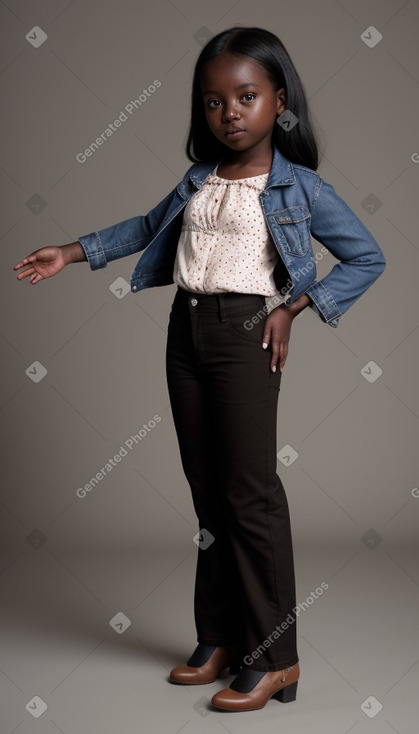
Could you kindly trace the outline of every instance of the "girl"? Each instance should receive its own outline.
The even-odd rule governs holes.
[[[262,708],[271,697],[283,702],[295,701],[300,670],[296,642],[296,602],[293,552],[288,504],[283,485],[276,471],[276,427],[278,398],[293,320],[308,305],[324,323],[336,328],[342,315],[384,271],[386,261],[378,244],[350,208],[317,173],[318,153],[302,83],[282,42],[268,30],[236,26],[214,36],[201,51],[194,71],[191,122],[185,153],[193,163],[179,183],[152,211],[82,237],[67,246],[40,248],[15,266],[34,284],[59,272],[66,264],[87,259],[92,270],[103,267],[112,260],[144,250],[131,278],[131,291],[175,282],[177,288],[168,323],[166,366],[169,394],[184,472],[189,483],[199,526],[194,608],[198,646],[188,660],[171,671],[169,680],[180,685],[211,683],[228,666],[236,678],[211,699],[219,709],[244,711]],[[340,261],[318,282],[311,235]],[[274,307],[269,310],[266,298],[274,298]]]

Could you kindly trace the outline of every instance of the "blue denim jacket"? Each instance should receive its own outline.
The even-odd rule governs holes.
[[[274,275],[278,291],[285,296],[285,305],[289,306],[304,292],[312,299],[309,304],[322,321],[333,327],[338,325],[339,319],[373,283],[385,269],[386,261],[379,245],[361,221],[330,185],[313,170],[291,162],[274,146],[272,164],[266,186],[259,196],[267,226],[280,257]],[[106,228],[78,238],[92,270],[105,267],[110,261],[142,251],[131,278],[131,291],[135,292],[151,287],[172,284],[175,256],[180,235],[184,208],[189,200],[202,186],[205,179],[219,161],[194,163],[175,188],[146,215],[139,215]],[[322,280],[316,280],[316,258],[312,249],[311,236],[326,247],[338,261]]]

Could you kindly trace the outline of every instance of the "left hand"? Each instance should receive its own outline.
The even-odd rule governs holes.
[[[291,326],[295,313],[288,308],[278,306],[271,311],[267,317],[262,341],[262,345],[266,344],[265,350],[271,343],[272,355],[269,368],[274,372],[276,372],[278,360],[279,357],[279,366],[281,373],[284,368],[288,353],[288,343],[290,338]]]

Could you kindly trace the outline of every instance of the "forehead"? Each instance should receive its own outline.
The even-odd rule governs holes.
[[[223,53],[205,64],[201,72],[200,81],[201,92],[204,94],[209,91],[213,91],[221,89],[227,89],[233,91],[241,88],[245,90],[246,86],[252,84],[262,87],[270,84],[265,70],[256,60],[250,57]]]

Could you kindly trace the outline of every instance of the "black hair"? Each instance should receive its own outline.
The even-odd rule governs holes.
[[[299,120],[288,132],[279,124],[274,125],[272,142],[289,161],[317,170],[319,163],[319,150],[303,84],[285,47],[278,37],[269,31],[255,27],[234,26],[212,37],[202,49],[195,65],[192,89],[191,121],[185,149],[189,160],[195,162],[220,159],[228,153],[229,149],[214,136],[207,123],[200,85],[201,72],[205,64],[223,52],[251,57],[257,61],[265,70],[275,89],[285,88],[286,109],[291,111]]]

